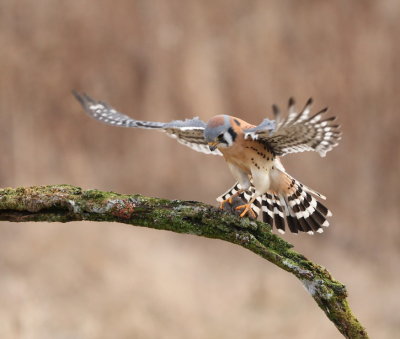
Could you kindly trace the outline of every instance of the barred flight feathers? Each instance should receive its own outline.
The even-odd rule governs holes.
[[[163,131],[169,136],[175,139],[180,143],[191,148],[196,151],[208,154],[222,155],[218,149],[211,151],[204,137],[204,130],[206,126],[206,123],[198,118],[172,121],[168,123],[143,121],[133,119],[119,112],[104,102],[94,100],[86,94],[81,94],[73,91],[74,95],[81,104],[88,115],[97,120],[106,124],[115,126],[132,128],[153,129]]]
[[[296,109],[294,99],[290,98],[288,108],[288,116],[284,119],[280,119],[280,111],[278,107],[274,105],[273,110],[275,120],[275,128],[271,129],[273,122],[267,125],[266,119],[259,125],[254,128],[245,130],[245,138],[249,138],[266,142],[276,156],[283,156],[290,153],[308,151],[317,151],[322,157],[334,147],[338,145],[338,141],[342,138],[339,129],[339,125],[333,123],[336,117],[332,117],[325,119],[321,119],[323,114],[327,112],[327,107],[310,116],[311,108],[313,102],[310,97],[303,109],[299,112]]]

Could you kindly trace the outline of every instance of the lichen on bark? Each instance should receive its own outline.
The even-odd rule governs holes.
[[[117,222],[146,227],[224,240],[246,248],[297,277],[326,315],[346,338],[368,338],[366,331],[353,314],[347,302],[347,292],[345,286],[334,279],[326,269],[310,261],[305,257],[293,250],[293,246],[271,232],[271,227],[259,221],[242,218],[200,202],[161,199],[135,195],[127,195],[96,190],[83,190],[78,187],[67,185],[10,188],[0,189],[0,220],[15,222],[38,221],[54,222],[85,221],[102,221]]]

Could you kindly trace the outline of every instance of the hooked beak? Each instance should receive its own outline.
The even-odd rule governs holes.
[[[213,151],[217,148],[218,142],[210,142],[208,143],[210,151]]]

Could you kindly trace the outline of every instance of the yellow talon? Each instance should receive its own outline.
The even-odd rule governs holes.
[[[247,204],[246,204],[238,206],[234,209],[238,210],[243,209],[245,210],[240,214],[240,217],[244,217],[245,215],[249,213],[254,218],[256,218],[257,217],[255,213],[251,208],[251,203]]]
[[[232,204],[233,201],[232,196],[227,199],[220,202],[220,206],[219,207],[220,209],[224,209],[224,207],[225,203],[229,202],[227,203]]]
[[[228,198],[229,199],[224,200],[221,202],[220,203],[220,209],[224,209],[224,206],[227,201],[231,206],[233,202],[233,199],[238,196],[245,190],[241,189],[239,190]]]

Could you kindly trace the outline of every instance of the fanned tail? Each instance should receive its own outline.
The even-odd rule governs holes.
[[[285,233],[287,227],[291,233],[305,232],[311,234],[323,232],[323,227],[328,227],[329,223],[327,220],[332,214],[321,202],[317,201],[314,195],[322,199],[326,199],[323,195],[307,187],[296,180],[286,173],[282,172],[288,184],[286,192],[279,192],[269,191],[256,199],[252,205],[251,208],[258,217],[261,213],[261,219],[265,222],[276,228],[280,233]],[[216,200],[220,202],[229,198],[237,193],[241,188],[240,183],[236,184]],[[249,202],[256,189],[253,185],[247,190],[237,196],[245,202]]]
[[[305,186],[285,173],[282,173],[286,178],[288,184],[285,188],[285,192],[268,192],[262,196],[262,220],[276,227],[279,232],[284,233],[287,225],[291,233],[306,232],[312,235],[314,232],[323,233],[323,227],[328,227],[329,223],[326,219],[333,214],[320,202],[312,195],[314,195],[322,199],[326,199],[323,195]]]

